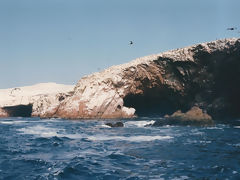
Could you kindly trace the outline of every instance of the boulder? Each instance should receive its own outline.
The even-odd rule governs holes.
[[[112,127],[124,127],[124,124],[121,122],[117,122],[115,123],[106,123],[105,125]]]
[[[153,124],[153,126],[170,125],[210,125],[214,124],[214,120],[213,122],[212,117],[205,112],[203,112],[203,110],[198,107],[194,106],[188,111],[184,113],[179,110],[175,112],[171,115],[165,115],[164,119],[157,121]]]

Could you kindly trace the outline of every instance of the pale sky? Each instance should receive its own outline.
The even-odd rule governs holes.
[[[203,0],[199,1],[193,0],[0,0],[0,88],[10,88],[19,86],[30,85],[42,82],[53,82],[67,84],[74,84],[83,76],[101,70],[110,66],[125,63],[138,57],[162,52],[173,49],[213,40],[232,37],[240,37],[240,23],[240,0]],[[238,27],[237,31],[226,31],[227,27]],[[131,39],[135,43],[131,46],[128,44]]]

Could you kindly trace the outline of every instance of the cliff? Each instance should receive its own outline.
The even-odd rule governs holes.
[[[0,117],[15,116],[34,116],[35,111],[39,112],[39,104],[43,102],[43,98],[48,100],[44,101],[43,107],[48,108],[47,104],[51,104],[52,107],[57,101],[57,104],[59,104],[58,97],[62,96],[62,94],[66,95],[69,92],[73,91],[74,86],[72,85],[65,85],[53,83],[41,83],[36,85],[20,87],[5,89],[1,89],[0,92]],[[42,112],[44,112],[44,109],[41,109]]]
[[[172,113],[178,110],[185,112],[195,106],[199,107],[210,114],[213,118],[234,117],[239,117],[240,113],[239,109],[240,101],[240,39],[232,38],[199,44],[154,55],[142,57],[125,64],[111,67],[101,72],[98,72],[82,78],[75,87],[72,95],[60,102],[57,108],[52,111],[52,106],[43,113],[40,111],[38,115],[42,117],[81,118],[129,118],[138,115],[142,116],[147,115],[163,115]]]
[[[228,117],[240,117],[240,113],[239,109],[240,105],[240,39],[232,38],[199,44],[154,55],[139,58],[128,63],[111,67],[103,71],[86,76],[79,80],[72,93],[63,93],[52,96],[42,96],[33,102],[33,107],[32,116],[49,117],[74,118],[129,118],[137,116],[153,115],[162,116],[167,114],[171,114],[178,110],[182,112],[186,112],[193,107],[198,107],[212,116],[214,119]]]

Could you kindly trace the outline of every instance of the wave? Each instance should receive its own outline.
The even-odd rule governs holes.
[[[208,127],[205,129],[214,130],[212,129],[217,130],[222,130],[224,128],[218,127]]]
[[[9,124],[7,125],[14,124],[19,124],[29,122],[27,121],[0,121],[0,124]]]
[[[135,126],[140,127],[144,127],[150,125],[151,125],[156,121],[152,120],[150,121],[128,121],[124,123],[124,126],[127,127]]]
[[[100,127],[106,128],[110,128],[112,127],[105,124],[101,124],[103,125],[100,125]]]
[[[58,136],[58,133],[57,133],[60,129],[53,128],[47,127],[40,125],[36,125],[38,126],[34,126],[25,128],[22,128],[17,130],[21,132],[21,134],[26,134],[37,135],[41,137],[49,137]]]
[[[108,136],[100,134],[97,134],[93,136],[90,136],[86,134],[67,134],[61,133],[65,130],[48,127],[47,127],[40,125],[35,126],[25,128],[21,128],[17,130],[22,134],[28,134],[35,135],[37,136],[46,138],[51,137],[64,137],[72,139],[86,139],[92,141],[101,141],[118,140],[123,141],[140,142],[147,141],[162,140],[166,140],[174,138],[170,136],[158,136],[160,135],[152,136],[128,136],[130,137],[124,136]]]
[[[117,140],[125,141],[138,142],[148,141],[161,140],[166,140],[174,138],[170,136],[132,136],[128,137],[122,136],[103,136],[97,135],[95,136],[90,136],[86,138],[93,141],[100,141]]]

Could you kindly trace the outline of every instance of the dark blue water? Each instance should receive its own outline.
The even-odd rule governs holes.
[[[111,180],[116,179],[163,179],[240,179],[240,126],[219,124],[211,127],[172,126],[156,127],[144,127],[147,123],[152,123],[154,119],[148,118],[144,118],[132,121],[124,121],[125,128],[110,128],[104,125],[107,121],[74,121],[58,119],[49,119],[43,120],[36,118],[9,118],[7,119],[0,119],[0,179],[81,179],[107,179]]]

